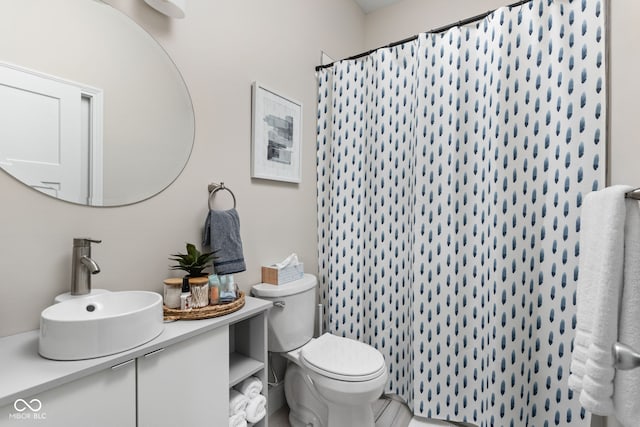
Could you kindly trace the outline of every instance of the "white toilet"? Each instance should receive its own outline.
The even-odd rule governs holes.
[[[317,427],[374,427],[374,422],[371,404],[379,398],[387,382],[388,374],[382,354],[371,346],[348,338],[340,337],[328,333],[313,339],[314,326],[316,277],[306,273],[302,279],[282,285],[259,284],[252,287],[252,294],[257,297],[273,301],[274,306],[270,311],[268,321],[268,351],[280,353],[290,361],[285,376],[285,395],[290,411],[289,419],[292,427],[312,426]]]

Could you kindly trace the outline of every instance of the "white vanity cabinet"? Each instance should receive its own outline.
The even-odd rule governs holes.
[[[44,422],[46,426],[67,427],[131,427],[220,426],[228,424],[229,342],[228,326],[224,326],[172,345],[163,347],[99,372],[39,394],[17,400],[3,409],[0,419],[0,426],[12,426],[17,421]]]
[[[224,326],[196,336],[180,343],[153,351],[137,359],[138,419],[138,427],[213,426],[221,426],[228,425],[228,392],[226,385],[229,380],[228,326]]]
[[[12,403],[1,408],[0,413],[0,426],[5,427],[20,425],[41,425],[49,427],[84,427],[88,426],[103,427],[135,427],[136,406],[135,402],[136,392],[136,382],[135,361],[131,360],[124,363],[29,397],[16,398]]]
[[[0,427],[11,427],[17,425],[41,425],[49,427],[125,427],[224,426],[229,424],[229,389],[244,379],[254,375],[263,382],[263,394],[267,397],[267,312],[272,303],[247,296],[245,305],[241,310],[219,318],[168,323],[160,336],[144,345],[120,354],[87,360],[58,362],[41,358],[38,354],[38,330],[0,339],[0,419]],[[268,421],[266,417],[255,426],[267,427]]]

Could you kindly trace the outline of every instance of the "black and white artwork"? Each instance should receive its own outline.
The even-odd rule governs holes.
[[[253,122],[252,129],[252,177],[266,179],[285,181],[299,183],[301,179],[301,129],[302,103],[283,96],[256,82],[253,84],[252,97]]]

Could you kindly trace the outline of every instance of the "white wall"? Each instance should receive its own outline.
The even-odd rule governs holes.
[[[626,184],[634,186],[640,186],[640,129],[637,122],[640,117],[640,82],[637,77],[640,66],[640,58],[637,54],[637,42],[640,38],[640,2],[632,0],[610,0],[610,75],[609,79],[610,97],[609,111],[610,115],[609,145],[610,153],[610,172],[612,184]]]
[[[260,280],[260,266],[280,260],[294,251],[299,254],[309,272],[317,272],[316,240],[315,133],[316,99],[315,66],[319,64],[321,48],[341,58],[364,47],[364,16],[354,2],[342,0],[305,1],[294,0],[234,1],[189,0],[186,20],[172,20],[161,15],[140,0],[108,0],[109,4],[124,11],[159,40],[177,64],[191,92],[196,116],[196,141],[190,161],[181,176],[166,190],[154,198],[132,206],[113,208],[88,208],[59,201],[27,188],[4,173],[0,173],[0,337],[37,328],[40,311],[52,302],[53,296],[68,290],[71,272],[72,237],[85,236],[104,239],[92,252],[103,271],[93,278],[93,286],[114,290],[137,289],[161,291],[163,279],[170,276],[168,255],[183,250],[185,242],[199,242],[207,207],[207,183],[223,181],[234,191],[238,201],[247,272],[238,275],[237,281],[245,291]],[[250,148],[251,84],[254,79],[303,103],[303,177],[300,185],[250,179]],[[121,64],[124,70],[136,64]]]
[[[640,3],[634,0],[609,0],[609,37],[610,42],[609,63],[609,127],[608,141],[609,147],[609,156],[608,160],[610,184],[625,184],[640,188],[640,129],[637,124],[640,116],[640,82],[637,77],[640,66],[640,60],[637,55],[637,42],[640,38]],[[605,426],[612,427],[622,427],[617,421],[610,417],[599,425],[594,422],[593,427]]]
[[[373,49],[424,32],[457,22],[495,9],[508,4],[508,0],[431,0],[427,1],[421,0],[403,0],[398,3],[377,10],[366,15],[365,34],[366,49]]]

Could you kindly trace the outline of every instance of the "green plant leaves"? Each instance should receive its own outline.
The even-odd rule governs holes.
[[[170,267],[171,270],[182,270],[187,272],[189,276],[195,277],[205,274],[204,271],[210,261],[215,258],[213,252],[201,253],[194,244],[186,243],[186,247],[187,253],[185,254],[180,253],[176,254],[171,254],[170,260],[179,263]]]

